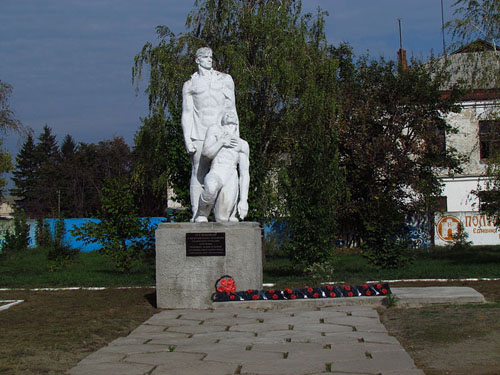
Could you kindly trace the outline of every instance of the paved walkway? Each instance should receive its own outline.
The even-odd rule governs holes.
[[[380,322],[377,311],[368,306],[345,306],[306,308],[295,306],[278,310],[250,309],[227,307],[210,310],[166,310],[156,314],[126,337],[120,338],[84,359],[67,373],[74,375],[167,375],[207,375],[301,375],[305,374],[368,375],[424,375],[423,371],[416,368],[413,361],[395,338],[391,336]]]

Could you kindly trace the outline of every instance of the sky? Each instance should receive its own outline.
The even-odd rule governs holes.
[[[50,126],[60,142],[68,133],[78,142],[96,142],[121,135],[131,146],[135,134],[141,123],[140,118],[148,115],[148,104],[144,91],[147,81],[141,82],[137,96],[131,80],[131,72],[135,56],[146,42],[156,43],[155,26],[166,25],[175,33],[183,32],[186,16],[193,7],[193,0],[0,0],[0,80],[13,85],[13,92],[9,102],[16,118],[39,135],[44,125]],[[394,60],[400,42],[399,38],[398,19],[401,19],[403,42],[408,57],[427,58],[432,50],[435,55],[442,54],[441,13],[441,0],[303,0],[303,11],[315,13],[318,7],[330,13],[326,20],[326,35],[330,44],[349,43],[357,55],[368,53],[375,58],[381,56]],[[4,146],[15,156],[25,139],[12,133],[4,138]],[[444,13],[445,21],[453,17],[452,0],[444,0]],[[451,42],[448,34],[445,41]]]

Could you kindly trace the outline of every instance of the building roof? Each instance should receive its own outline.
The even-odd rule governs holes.
[[[492,44],[482,40],[477,40],[456,50],[450,54],[442,56],[434,60],[429,63],[435,71],[444,70],[445,73],[449,74],[449,80],[442,88],[445,93],[451,89],[454,85],[460,85],[470,90],[465,96],[464,100],[488,100],[500,98],[500,49],[496,49]]]

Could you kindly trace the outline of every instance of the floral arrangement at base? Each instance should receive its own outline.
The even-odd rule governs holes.
[[[372,296],[382,296],[392,294],[388,283],[374,283],[357,286],[347,285],[326,285],[318,287],[312,287],[306,286],[303,288],[276,290],[271,289],[267,290],[257,290],[251,289],[244,291],[236,291],[236,284],[233,278],[227,274],[218,279],[215,285],[216,292],[211,296],[214,302],[242,301],[263,300],[285,300],[308,299],[334,298],[347,297]]]

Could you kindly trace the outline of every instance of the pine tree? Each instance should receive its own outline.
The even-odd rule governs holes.
[[[36,180],[39,166],[38,163],[35,143],[32,135],[28,134],[27,138],[16,157],[16,165],[12,179],[16,187],[11,190],[11,194],[18,197],[17,204],[23,208],[26,212],[30,212],[31,207],[31,203],[35,197]]]
[[[34,140],[32,135],[28,135],[26,141],[16,157],[16,168],[13,174],[13,178],[16,188],[11,190],[12,194],[19,197],[18,203],[27,213],[29,217],[35,218],[55,216],[57,211],[57,189],[60,175],[59,171],[60,157],[58,148],[56,138],[52,133],[51,128],[46,125],[38,138],[38,142],[35,146]]]
[[[56,137],[49,126],[45,125],[42,132],[38,138],[38,142],[36,146],[36,152],[39,163],[39,167],[36,190],[37,191],[38,205],[37,216],[53,217],[57,217],[57,208],[60,174],[59,170],[60,166],[60,155]]]
[[[80,169],[76,163],[77,153],[78,152],[77,145],[72,136],[68,134],[63,141],[60,148],[60,158],[59,169],[60,177],[58,189],[61,207],[61,217],[70,217],[75,216],[75,204],[77,197],[78,174],[80,173]]]

